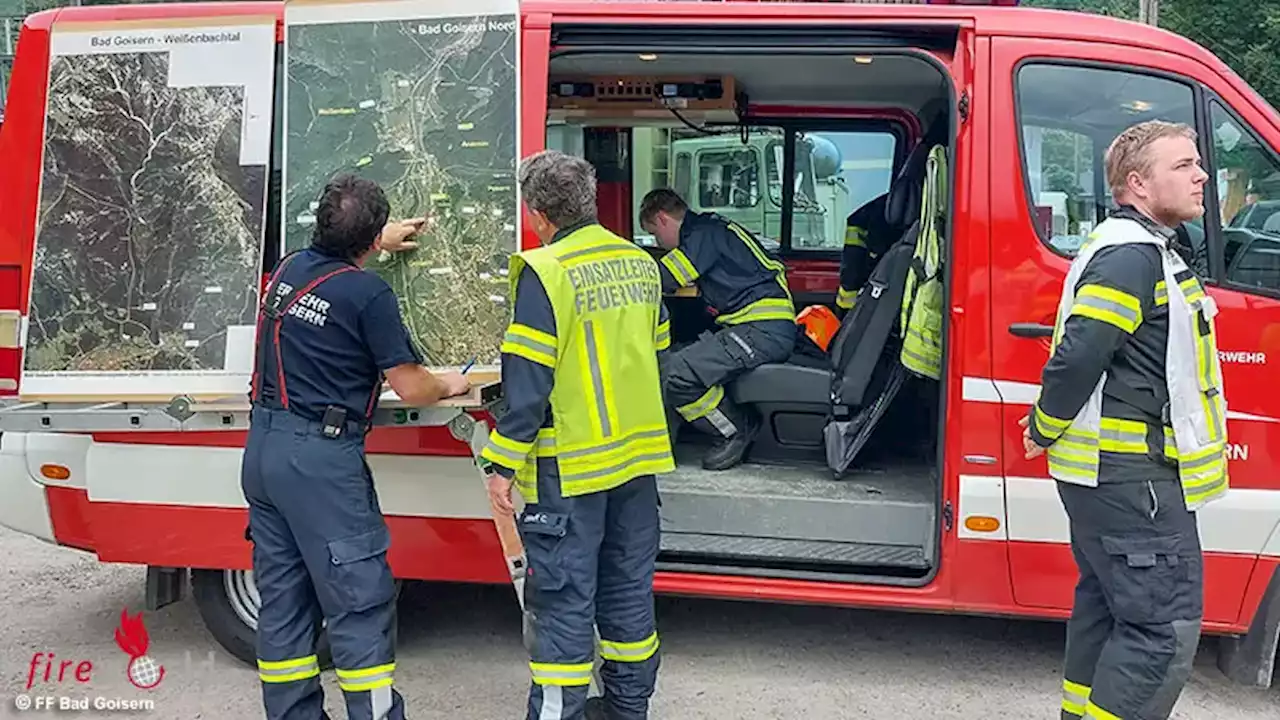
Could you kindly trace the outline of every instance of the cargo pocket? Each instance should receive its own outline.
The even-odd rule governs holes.
[[[1175,603],[1179,577],[1185,573],[1184,563],[1189,560],[1178,556],[1179,539],[1176,535],[1142,538],[1101,537],[1103,548],[1110,558],[1114,614],[1119,620],[1140,625],[1168,623],[1179,617],[1179,604]]]
[[[568,514],[526,510],[519,516],[519,529],[525,548],[528,567],[525,594],[526,605],[534,611],[541,607],[545,595],[562,590],[568,584],[569,570],[566,565],[569,559],[564,540],[567,534],[569,519]]]
[[[395,582],[386,559],[390,540],[388,531],[384,526],[364,533],[330,541],[327,545],[330,558],[330,591],[339,604],[339,610],[346,612],[361,612],[392,601],[395,595]]]
[[[537,654],[537,642],[541,629],[541,618],[549,606],[554,605],[553,597],[567,586],[571,572],[566,565],[570,558],[565,539],[568,530],[569,514],[526,509],[518,518],[519,531],[526,550],[527,570],[524,588],[524,615],[522,625],[522,640],[527,652]]]
[[[719,333],[718,338],[724,347],[727,355],[731,362],[732,370],[739,370],[753,367],[758,364],[759,353],[746,337],[746,333],[733,329],[726,329]]]

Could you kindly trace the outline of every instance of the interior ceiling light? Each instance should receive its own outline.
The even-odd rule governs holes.
[[[871,64],[873,60],[871,56],[854,56],[854,61],[859,64]]]
[[[1134,100],[1123,105],[1122,107],[1132,113],[1139,113],[1146,112],[1152,109],[1152,104],[1146,101]]]
[[[658,57],[656,53],[639,53],[638,58],[642,61],[650,62],[651,61],[656,61]]]

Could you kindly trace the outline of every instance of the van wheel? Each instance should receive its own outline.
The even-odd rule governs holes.
[[[256,640],[257,620],[260,601],[251,570],[206,570],[192,569],[191,574],[192,594],[204,623],[217,642],[232,655],[251,667],[257,668]],[[328,638],[321,622],[317,636],[317,656],[322,669],[331,669],[332,661]]]

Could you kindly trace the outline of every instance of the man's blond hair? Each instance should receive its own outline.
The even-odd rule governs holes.
[[[1127,176],[1133,171],[1145,176],[1149,173],[1152,161],[1150,147],[1157,140],[1167,137],[1185,137],[1195,142],[1198,136],[1195,130],[1186,124],[1157,120],[1151,120],[1131,126],[1114,139],[1106,151],[1105,160],[1107,180],[1114,196],[1127,189]]]

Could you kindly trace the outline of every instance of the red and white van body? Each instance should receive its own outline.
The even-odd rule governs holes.
[[[557,24],[709,22],[784,26],[790,23],[891,21],[959,23],[961,52],[941,58],[968,107],[955,139],[944,413],[943,512],[938,569],[928,583],[912,587],[660,571],[656,590],[697,596],[1059,619],[1069,615],[1076,576],[1066,520],[1043,458],[1024,460],[1018,423],[1035,398],[1048,343],[1011,334],[1014,323],[1051,323],[1069,260],[1039,241],[1026,189],[1014,77],[1021,62],[1031,57],[1134,68],[1180,78],[1215,95],[1271,152],[1280,158],[1280,117],[1219,60],[1195,44],[1164,32],[1091,16],[978,6],[737,3],[562,2],[530,0],[520,4],[521,153],[545,147],[549,58]],[[74,434],[5,432],[0,439],[0,524],[36,538],[94,553],[101,561],[193,570],[238,571],[251,568],[244,499],[238,481],[243,432],[125,432]],[[1271,660],[1257,659],[1232,675],[1269,683],[1280,620],[1280,395],[1268,394],[1280,357],[1280,288],[1249,290],[1211,281],[1209,290],[1221,308],[1218,325],[1229,408],[1231,493],[1200,515],[1206,566],[1205,631],[1240,636],[1236,646],[1270,648]],[[470,452],[443,428],[380,428],[368,436],[369,461],[393,537],[389,560],[400,578],[504,584],[509,579]],[[282,14],[282,2],[73,7],[29,16],[21,33],[0,141],[0,192],[6,221],[0,227],[0,309],[26,314],[34,240],[51,25],[67,18],[96,21],[199,15]],[[795,292],[835,295],[839,267],[832,258],[786,257]],[[0,395],[17,396],[22,354],[20,332],[0,339]],[[629,227],[630,201],[602,203],[601,220],[612,227]],[[759,112],[783,114],[796,110],[776,106]],[[526,227],[525,246],[537,243]]]

